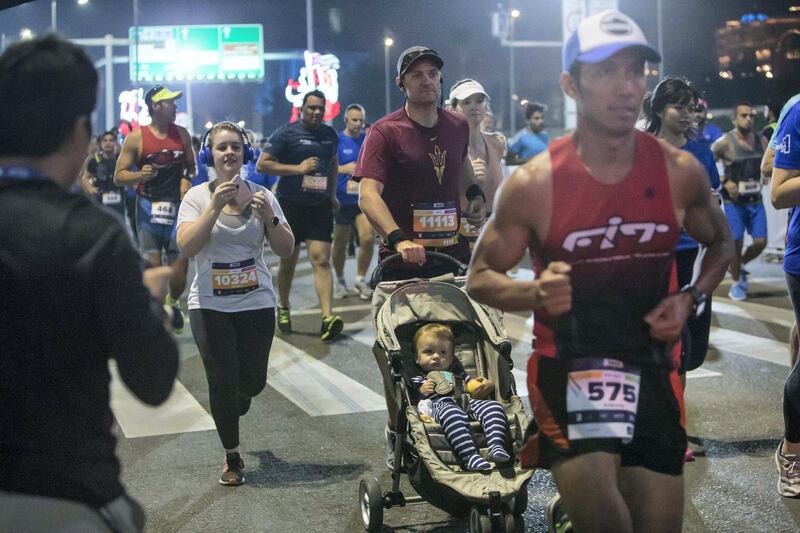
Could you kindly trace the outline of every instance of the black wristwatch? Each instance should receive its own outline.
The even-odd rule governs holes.
[[[687,285],[680,290],[681,293],[686,293],[690,294],[693,300],[693,308],[694,316],[697,317],[703,313],[707,302],[707,295],[692,285]]]
[[[273,226],[277,226],[280,224],[280,220],[279,217],[275,216],[273,216],[272,221]]]

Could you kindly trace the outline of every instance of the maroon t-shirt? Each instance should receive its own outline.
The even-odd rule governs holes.
[[[404,107],[376,121],[369,129],[359,155],[353,177],[357,181],[363,178],[375,179],[383,184],[382,198],[405,236],[429,248],[446,253],[462,261],[469,260],[469,243],[457,236],[460,223],[460,185],[462,165],[467,155],[469,136],[469,126],[462,116],[442,109],[438,110],[439,122],[432,128],[423,127],[409,118]]]

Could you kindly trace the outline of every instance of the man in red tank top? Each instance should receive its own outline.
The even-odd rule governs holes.
[[[182,94],[158,85],[147,92],[145,99],[152,121],[149,125],[138,128],[128,135],[122,148],[117,164],[114,181],[119,186],[137,186],[136,228],[142,256],[153,266],[160,266],[165,262],[174,268],[166,305],[172,309],[172,324],[176,334],[182,331],[184,321],[178,300],[185,289],[188,264],[188,258],[181,257],[176,241],[176,218],[180,201],[191,186],[191,179],[196,173],[195,159],[190,135],[186,129],[174,123],[177,109],[175,102]]]
[[[535,310],[536,348],[528,363],[529,395],[538,431],[528,439],[520,454],[524,465],[550,467],[572,523],[577,531],[681,531],[683,503],[683,469],[686,435],[681,423],[681,392],[677,374],[675,343],[688,316],[698,310],[723,277],[732,252],[732,241],[724,218],[710,196],[705,173],[693,156],[634,129],[645,88],[644,62],[661,60],[633,20],[611,9],[585,18],[565,46],[561,88],[577,105],[577,128],[518,169],[501,188],[494,213],[474,249],[467,287],[474,299],[508,311]],[[677,290],[673,254],[680,227],[709,248],[696,284]],[[529,247],[537,275],[534,281],[514,281],[504,273],[519,262]]]

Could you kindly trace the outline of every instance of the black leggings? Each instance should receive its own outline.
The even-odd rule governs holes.
[[[699,367],[703,364],[708,350],[710,329],[712,313],[712,299],[709,295],[704,309],[700,316],[696,317],[692,315],[687,321],[681,335],[682,344],[680,374],[684,374]],[[681,288],[691,283],[694,265],[699,249],[692,249],[676,251],[676,260],[678,284]]]
[[[793,443],[800,443],[800,372],[796,363],[786,380],[784,387],[783,402],[783,408],[786,439]],[[786,280],[790,299],[794,310],[796,320],[800,325],[800,276],[785,273]]]
[[[208,384],[211,413],[224,448],[233,449],[239,445],[239,432],[240,404],[249,405],[250,399],[262,391],[266,383],[268,360],[275,328],[275,315],[274,308],[227,313],[206,309],[193,309],[189,311],[191,329],[205,368]]]

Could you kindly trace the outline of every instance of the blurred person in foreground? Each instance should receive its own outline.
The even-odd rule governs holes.
[[[168,290],[170,267],[140,271],[139,258],[119,220],[82,194],[70,192],[85,159],[91,134],[90,117],[95,105],[97,78],[92,62],[79,47],[52,35],[11,45],[0,58],[0,228],[0,346],[0,455],[12,469],[0,482],[0,531],[139,532],[145,523],[142,508],[127,495],[120,481],[120,465],[115,453],[114,419],[109,404],[109,359],[114,359],[121,379],[138,398],[152,406],[162,403],[171,391],[178,367],[177,347],[165,327],[166,317],[160,303]]]

